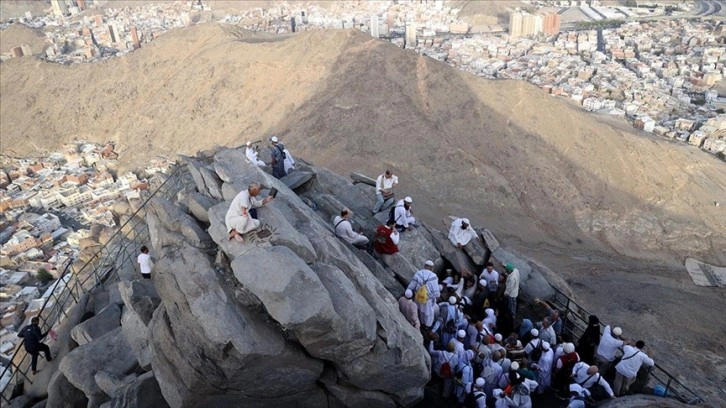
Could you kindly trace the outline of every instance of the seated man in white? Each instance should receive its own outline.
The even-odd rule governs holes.
[[[412,201],[411,197],[406,196],[403,200],[399,200],[394,208],[394,220],[396,225],[396,229],[400,232],[412,229],[416,226],[416,221],[412,214]]]
[[[259,207],[268,203],[274,199],[271,195],[262,200],[256,198],[259,194],[261,188],[258,183],[251,183],[247,189],[241,191],[233,200],[225,217],[225,222],[227,230],[229,234],[229,240],[234,239],[240,243],[244,242],[242,235],[256,229],[260,226],[260,221],[256,219],[256,211],[254,208]]]
[[[475,231],[471,227],[468,219],[464,218],[456,218],[451,224],[450,230],[448,236],[452,244],[458,248],[461,248],[469,243],[472,239],[476,239],[477,235]]]
[[[266,165],[264,161],[258,159],[258,154],[257,150],[253,147],[251,142],[247,140],[245,154],[247,159],[249,162],[258,166],[264,166]]]
[[[340,215],[335,217],[333,222],[334,228],[334,233],[343,240],[355,246],[363,247],[367,245],[369,241],[368,238],[361,234],[354,231],[350,220],[352,213],[349,209],[346,208],[341,211]]]

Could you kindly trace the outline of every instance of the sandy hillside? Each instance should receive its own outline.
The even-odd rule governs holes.
[[[26,11],[30,11],[33,16],[43,15],[45,11],[51,8],[50,1],[42,0],[2,0],[0,3],[0,20],[6,20],[4,19],[24,17]]]
[[[509,15],[514,9],[532,7],[528,4],[517,0],[500,0],[490,1],[468,0],[454,0],[446,2],[449,6],[460,9],[458,16],[468,23],[475,27],[482,26],[500,24],[508,24],[509,20]]]
[[[487,225],[508,243],[545,261],[565,278],[578,296],[606,321],[616,321],[656,346],[663,360],[684,365],[702,374],[699,390],[721,398],[717,384],[726,377],[725,353],[712,340],[726,330],[726,316],[715,312],[723,308],[724,290],[694,287],[680,262],[688,255],[714,264],[726,264],[726,206],[713,206],[714,201],[726,202],[726,165],[698,149],[635,133],[626,126],[606,123],[521,81],[486,81],[355,31],[317,31],[287,38],[251,35],[233,28],[207,24],[169,33],[131,55],[96,64],[61,66],[30,59],[11,60],[3,64],[0,79],[0,152],[21,155],[52,148],[73,138],[118,142],[122,162],[139,166],[150,154],[189,154],[217,144],[234,145],[279,134],[293,153],[343,174],[358,170],[374,177],[388,166],[401,177],[401,195],[411,194],[417,215],[438,227],[442,214],[453,213],[467,216],[477,225]]]
[[[49,45],[47,38],[41,30],[31,28],[21,24],[14,24],[3,30],[0,30],[0,52],[3,53],[9,52],[13,48],[17,46],[27,45],[30,46],[32,53],[36,55],[44,52],[45,48]]]

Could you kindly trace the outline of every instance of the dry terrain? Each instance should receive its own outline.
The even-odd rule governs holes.
[[[487,225],[509,244],[542,259],[567,279],[579,299],[606,321],[615,321],[656,347],[656,358],[672,369],[677,361],[699,375],[680,377],[717,401],[725,396],[726,365],[721,335],[726,329],[723,289],[694,287],[681,262],[689,256],[717,265],[726,264],[726,206],[713,204],[726,198],[726,166],[718,159],[692,147],[634,133],[628,126],[602,121],[521,81],[486,81],[355,31],[318,31],[291,37],[257,36],[232,27],[206,24],[170,33],[126,57],[88,65],[59,66],[32,59],[11,60],[0,66],[0,152],[17,156],[52,149],[69,140],[117,141],[122,161],[133,167],[153,154],[188,154],[219,144],[232,146],[278,134],[294,154],[344,174],[355,170],[374,176],[389,167],[401,178],[400,195],[412,195],[417,216],[434,224],[446,213],[465,215],[478,225]]]
[[[16,23],[5,29],[0,32],[0,53],[4,53],[8,52],[13,48],[18,46],[27,45],[30,47],[33,55],[37,55],[43,53],[49,44],[42,30],[30,28],[24,25],[18,24]]]

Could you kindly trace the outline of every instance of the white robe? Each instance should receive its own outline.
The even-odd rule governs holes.
[[[225,222],[228,233],[235,229],[238,233],[243,234],[258,228],[260,224],[259,220],[254,219],[250,216],[248,211],[255,207],[259,207],[262,205],[262,201],[250,196],[249,190],[244,189],[234,198],[225,217]]]
[[[542,392],[544,389],[549,388],[551,384],[552,372],[553,360],[554,354],[551,349],[546,351],[544,349],[538,363],[538,370],[537,375],[538,381],[538,392]]]
[[[264,161],[258,159],[258,153],[254,148],[250,147],[246,147],[245,155],[246,155],[247,160],[248,160],[253,164],[257,165],[258,166],[264,166],[266,165]]]
[[[467,245],[471,240],[477,238],[476,233],[471,226],[468,226],[467,229],[462,229],[462,219],[457,217],[451,224],[451,225],[448,237],[453,245],[461,244],[463,246]]]

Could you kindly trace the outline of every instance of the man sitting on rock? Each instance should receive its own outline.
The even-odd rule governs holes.
[[[263,200],[256,199],[261,189],[259,183],[251,183],[246,190],[242,190],[233,200],[227,213],[225,218],[225,222],[229,235],[229,240],[234,239],[238,242],[243,243],[244,241],[243,234],[247,233],[256,229],[260,226],[260,221],[256,219],[256,208],[271,202],[274,198],[270,195]]]
[[[386,224],[378,227],[374,238],[373,247],[375,252],[385,264],[390,267],[392,263],[392,256],[399,251],[397,244],[399,241],[399,233],[394,227],[395,223],[391,220],[388,220]]]
[[[32,356],[31,363],[31,368],[34,376],[37,372],[37,361],[38,355],[42,352],[44,353],[47,361],[52,361],[49,347],[41,341],[49,332],[42,333],[39,327],[39,318],[36,316],[31,319],[31,324],[26,326],[18,333],[18,337],[23,338],[23,341],[26,352]]]
[[[350,219],[353,213],[348,209],[346,208],[341,211],[340,216],[336,216],[333,222],[335,235],[352,245],[359,247],[365,247],[369,242],[368,238],[361,234],[354,231]]]
[[[457,247],[457,248],[461,248],[468,244],[472,239],[476,239],[477,235],[475,231],[471,227],[468,219],[464,218],[458,218],[452,221],[448,237],[453,245]]]
[[[386,170],[384,174],[379,175],[376,181],[376,203],[372,211],[374,215],[379,212],[383,208],[392,204],[395,198],[394,192],[394,188],[398,183],[398,177],[392,174],[391,170]]]
[[[406,231],[411,229],[415,227],[416,220],[412,215],[411,207],[412,205],[412,201],[411,197],[405,197],[404,199],[397,202],[395,207],[394,216],[394,220],[396,225],[396,229],[400,232]]]
[[[247,141],[246,146],[245,155],[248,161],[253,164],[257,166],[266,166],[265,162],[258,158],[258,153],[255,147],[253,146],[251,141]]]

